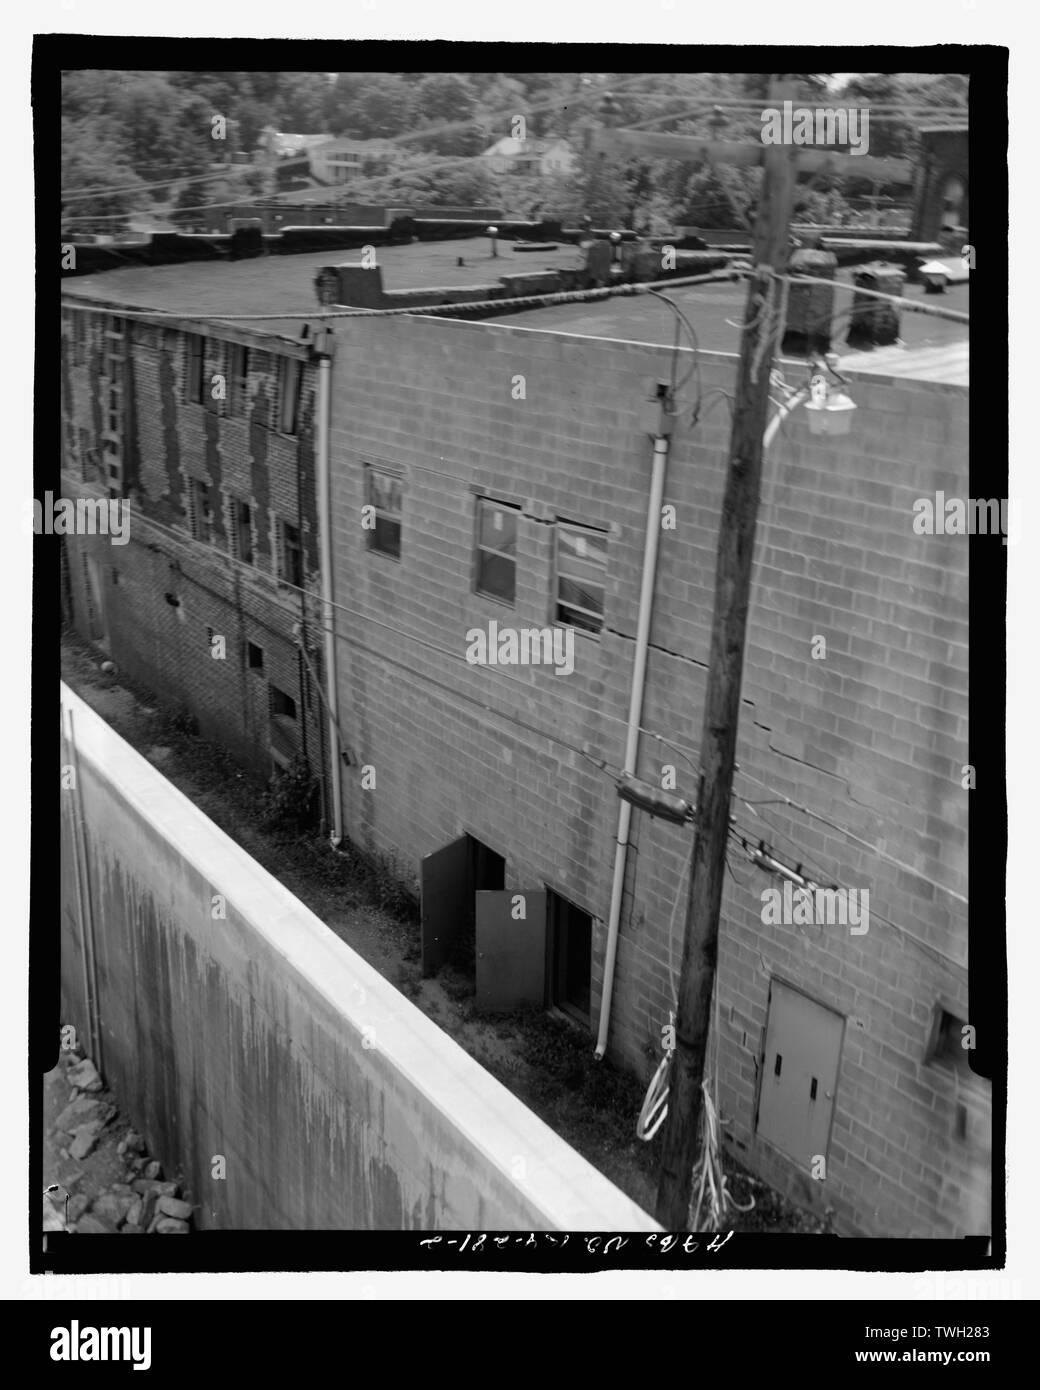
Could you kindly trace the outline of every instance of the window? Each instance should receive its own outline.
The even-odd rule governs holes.
[[[302,588],[304,583],[303,559],[298,528],[283,522],[280,526],[281,532],[281,563],[280,578],[285,582],[298,588]]]
[[[241,344],[230,344],[230,358],[228,414],[234,416],[246,415],[248,407],[248,388],[250,357],[250,350]]]
[[[606,568],[606,533],[567,523],[556,523],[556,620],[590,632],[599,632],[603,624]]]
[[[478,504],[477,567],[476,591],[512,604],[515,600],[517,508],[480,497]]]
[[[262,671],[264,668],[264,656],[262,648],[251,642],[247,642],[246,646],[247,662],[248,669]]]
[[[187,354],[185,396],[187,401],[200,403],[202,399],[204,340],[199,334],[187,334]]]
[[[279,360],[278,391],[278,428],[281,433],[295,434],[297,430],[299,397],[302,369],[302,364],[294,359],[284,358]]]
[[[251,505],[233,496],[230,500],[231,516],[230,547],[233,556],[246,564],[253,564],[252,531],[252,522]]]
[[[401,544],[402,482],[396,475],[367,466],[366,503],[374,509],[374,527],[369,530],[369,547],[394,558],[400,558]]]
[[[213,526],[213,514],[210,498],[210,488],[206,483],[197,479],[191,479],[188,496],[188,517],[189,529],[194,539],[207,543],[212,542]]]
[[[970,1065],[971,1049],[964,1046],[965,1038],[970,1039],[972,1034],[965,1022],[940,1006],[937,1010],[933,1026],[932,1042],[927,1059],[929,1063],[944,1065],[965,1076],[973,1076]]]

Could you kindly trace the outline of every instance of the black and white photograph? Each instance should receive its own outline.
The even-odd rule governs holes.
[[[772,1298],[810,1269],[825,1300],[849,1271],[888,1271],[887,1299],[1021,1299],[1006,1271],[1007,1003],[1005,732],[1007,571],[1030,543],[1008,494],[1008,48],[952,26],[929,47],[880,31],[885,47],[837,47],[826,30],[743,50],[647,34],[596,42],[393,42],[247,37],[101,35],[84,29],[32,38],[37,300],[31,536],[33,621],[32,926],[28,937],[30,1232],[25,1284],[54,1279],[76,1321],[48,1327],[47,1363],[117,1359],[147,1370],[165,1361],[129,1315],[75,1301],[80,1276],[101,1300],[135,1298],[145,1273],[190,1281],[240,1271],[368,1271],[352,1297],[394,1298],[393,1277],[585,1278],[585,1291],[510,1297]],[[839,1353],[842,1360],[998,1361],[986,1318],[915,1306],[876,1321],[861,1306]],[[692,1293],[682,1280],[742,1270],[762,1293]],[[60,680],[59,788],[42,734],[56,666]]]

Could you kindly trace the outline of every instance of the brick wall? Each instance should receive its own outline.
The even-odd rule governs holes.
[[[738,826],[824,879],[871,893],[869,932],[763,925],[761,892],[776,882],[736,855],[725,892],[719,962],[718,1090],[730,1140],[744,1160],[812,1205],[832,1208],[839,1228],[877,1234],[957,1235],[985,1229],[988,1209],[989,1088],[927,1060],[938,1005],[967,1020],[967,794],[960,785],[967,746],[967,539],[913,533],[915,498],[967,494],[967,392],[864,375],[852,381],[858,408],[848,440],[815,440],[801,411],[785,424],[769,458],[740,732],[736,812]],[[420,858],[467,832],[506,856],[506,887],[550,887],[593,916],[592,1026],[598,1017],[617,810],[611,773],[622,762],[650,472],[651,388],[670,374],[669,350],[519,328],[412,318],[352,323],[340,336],[333,376],[333,558],[340,660],[339,717],[356,764],[344,777],[346,829],[417,882]],[[718,396],[694,433],[684,421],[673,442],[664,501],[677,509],[675,530],[663,530],[643,719],[639,773],[655,780],[673,763],[679,790],[694,798],[728,419]],[[610,1053],[644,1078],[656,1067],[671,1000],[668,927],[690,845],[688,832],[635,813],[616,970]],[[826,1181],[816,1181],[754,1133],[770,980],[791,984],[842,1015],[845,1022]],[[469,628],[553,623],[554,519],[601,528],[608,533],[605,620],[598,636],[576,634],[576,671],[565,677],[546,667],[470,667],[464,658]],[[518,505],[516,597],[512,608],[474,592],[476,496]],[[370,550],[362,523],[365,464],[398,471],[403,489],[401,559]],[[702,390],[733,389],[734,358],[701,352]],[[814,812],[813,817],[773,803],[786,796]],[[376,768],[376,788],[362,790],[362,767]],[[823,636],[827,657],[813,660],[813,639]]]
[[[247,396],[223,403],[212,400],[213,379],[223,374],[230,390],[230,337],[207,337],[203,360],[203,403],[187,400],[188,345],[183,327],[124,320],[132,404],[123,421],[124,487],[110,492],[129,499],[129,542],[114,546],[106,535],[67,537],[68,564],[74,622],[85,636],[99,642],[123,671],[149,689],[167,706],[194,714],[204,735],[223,742],[261,782],[271,775],[269,685],[278,688],[296,702],[296,726],[283,736],[287,751],[305,753],[316,773],[324,773],[325,753],[322,706],[292,634],[301,616],[301,595],[279,579],[283,522],[300,531],[305,588],[317,585],[317,523],[315,514],[313,421],[316,371],[297,348],[247,333],[233,336],[250,351]],[[109,390],[101,351],[110,316],[66,310],[62,346],[62,496],[109,496],[100,464],[100,410]],[[277,430],[278,361],[287,355],[301,361],[299,421],[295,435]],[[209,541],[193,537],[193,482],[208,487],[213,523]],[[251,564],[240,553],[234,503],[250,507]],[[261,648],[263,669],[248,666],[247,644]],[[212,656],[214,636],[226,638],[224,659]],[[320,651],[320,632],[312,626],[308,644]],[[310,658],[320,676],[320,658],[316,650]]]

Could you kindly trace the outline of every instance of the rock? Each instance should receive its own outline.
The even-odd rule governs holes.
[[[124,1148],[124,1152],[138,1155],[143,1154],[146,1148],[144,1139],[133,1128],[129,1128],[126,1133],[123,1140]]]
[[[142,1219],[144,1213],[145,1201],[143,1197],[137,1197],[127,1213],[126,1224],[136,1226],[142,1230],[144,1223]]]
[[[81,1218],[90,1204],[90,1199],[84,1194],[78,1194],[70,1198],[68,1209],[68,1215],[69,1223],[73,1224]]]
[[[144,1177],[149,1180],[157,1180],[161,1179],[162,1173],[161,1163],[157,1160],[152,1160],[146,1164],[144,1171]]]
[[[144,1233],[144,1227],[136,1223],[132,1223],[128,1221],[122,1227],[120,1233],[126,1234],[129,1233]]]
[[[103,1087],[103,1082],[93,1063],[88,1058],[69,1067],[66,1076],[68,1083],[83,1092],[93,1092],[100,1091]]]
[[[91,1214],[99,1219],[108,1223],[117,1228],[127,1216],[136,1199],[131,1196],[121,1196],[110,1193],[106,1193],[96,1199],[91,1208]]]
[[[135,1174],[140,1174],[145,1166],[145,1160],[139,1157],[132,1160],[130,1166],[132,1170]]]
[[[81,1125],[93,1120],[100,1118],[101,1104],[99,1100],[85,1095],[80,1095],[64,1108],[55,1121],[55,1127],[71,1134]]]
[[[188,1221],[180,1220],[165,1215],[154,1223],[155,1230],[159,1233],[189,1233]]]
[[[102,1124],[98,1121],[94,1121],[89,1124],[78,1127],[74,1133],[74,1137],[69,1149],[69,1156],[74,1159],[79,1160],[83,1159],[94,1149]]]
[[[113,1195],[124,1196],[133,1196],[132,1188],[129,1183],[121,1182],[115,1182],[110,1185],[109,1190]]]
[[[131,1183],[132,1190],[140,1195],[147,1195],[154,1192],[157,1196],[168,1196],[175,1197],[178,1192],[178,1184],[173,1182],[161,1182],[140,1178]]]
[[[80,1218],[76,1225],[76,1230],[81,1233],[115,1233],[115,1228],[92,1214],[86,1214]]]
[[[171,1196],[159,1196],[157,1204],[157,1210],[166,1216],[186,1221],[190,1220],[192,1212],[191,1204]]]
[[[66,1227],[62,1212],[55,1207],[46,1195],[43,1199],[43,1229],[44,1233],[65,1231]],[[65,1202],[62,1198],[62,1208]]]

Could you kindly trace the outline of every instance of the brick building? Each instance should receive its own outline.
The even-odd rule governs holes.
[[[554,1007],[595,1036],[600,1018],[617,823],[616,775],[622,765],[646,529],[656,385],[672,375],[672,351],[636,315],[660,310],[612,301],[492,325],[415,316],[337,321],[331,411],[332,568],[345,829],[352,840],[389,859],[423,896],[424,958],[475,969],[478,999],[492,1009],[525,1002]],[[967,494],[967,389],[956,367],[940,383],[932,356],[918,378],[883,365],[849,372],[857,413],[847,438],[816,439],[802,410],[787,420],[770,455],[744,681],[731,861],[720,935],[716,1040],[718,1099],[728,1141],[743,1161],[852,1233],[955,1236],[989,1229],[990,1088],[971,1074],[957,1040],[967,1019],[967,538],[914,533],[916,499]],[[318,562],[314,513],[314,366],[296,323],[112,318],[68,310],[63,347],[63,489],[123,488],[143,517],[122,550],[100,537],[69,538],[73,617],[130,673],[196,712],[204,729],[267,770],[282,726],[324,767],[320,702],[292,636],[301,596],[283,582],[299,561],[309,588]],[[638,773],[694,799],[728,423],[720,394],[733,391],[735,357],[703,350],[670,446],[642,718]],[[677,970],[690,829],[633,813],[609,1022],[609,1056],[646,1080],[660,1063]],[[312,309],[316,257],[283,258],[261,287],[258,263],[111,273],[92,288],[129,304],[217,304],[225,311]],[[804,868],[816,881],[870,893],[869,929],[768,924],[761,894],[779,882],[748,859],[739,839]],[[556,627],[571,634],[573,670],[467,661],[475,633]],[[710,347],[733,346],[743,293],[718,287],[685,303]],[[418,258],[465,260],[467,274],[486,276],[485,248],[381,249],[399,284],[423,284]],[[195,388],[246,349],[250,390],[210,406]],[[291,364],[300,364],[296,431],[279,429]],[[245,504],[256,575],[230,564]],[[208,628],[232,635],[225,664],[208,659]],[[507,912],[515,894],[531,909],[520,928]],[[691,427],[692,393],[699,388],[706,408]],[[789,381],[800,385],[804,364],[783,364]]]
[[[671,372],[668,349],[520,327],[418,319],[357,322],[341,335],[333,375],[333,566],[340,651],[339,716],[352,768],[343,781],[347,833],[396,862],[424,890],[424,949],[433,964],[475,950],[478,999],[495,1008],[539,995],[538,952],[544,1000],[595,1033],[600,1005],[617,815],[614,779],[622,760],[650,476],[653,386]],[[884,1235],[960,1234],[988,1229],[990,1089],[970,1073],[956,1044],[967,1015],[967,791],[967,552],[965,538],[915,535],[912,505],[919,496],[964,495],[967,482],[967,391],[961,386],[866,374],[852,376],[858,411],[848,439],[815,440],[801,411],[782,430],[748,647],[734,812],[738,832],[827,881],[871,892],[870,930],[764,925],[761,891],[777,883],[735,850],[724,903],[718,983],[718,1090],[728,1138],[743,1161],[820,1210],[831,1208],[839,1229]],[[694,798],[728,420],[721,408],[674,436],[665,493],[676,523],[661,535],[638,772]],[[690,830],[634,813],[610,1024],[610,1055],[646,1079],[659,1063],[683,916],[674,910],[690,848]],[[469,664],[467,644],[494,620],[502,628],[574,627],[574,669]],[[701,352],[702,391],[733,389],[734,358]],[[533,921],[526,944],[493,890],[527,895]],[[826,1156],[826,1179],[812,1178],[811,1156]],[[789,1091],[804,1072],[806,1096]]]
[[[284,333],[170,318],[133,318],[101,310],[96,299],[68,294],[64,302],[61,349],[61,484],[63,497],[123,497],[129,502],[129,541],[116,547],[106,535],[69,535],[65,543],[63,586],[68,614],[81,632],[109,654],[121,670],[161,696],[165,704],[195,717],[201,732],[224,743],[262,781],[301,754],[319,774],[325,765],[321,700],[293,629],[308,618],[300,590],[311,586],[318,566],[313,467],[315,368],[308,345]],[[318,673],[320,641],[308,634],[308,660]]]

